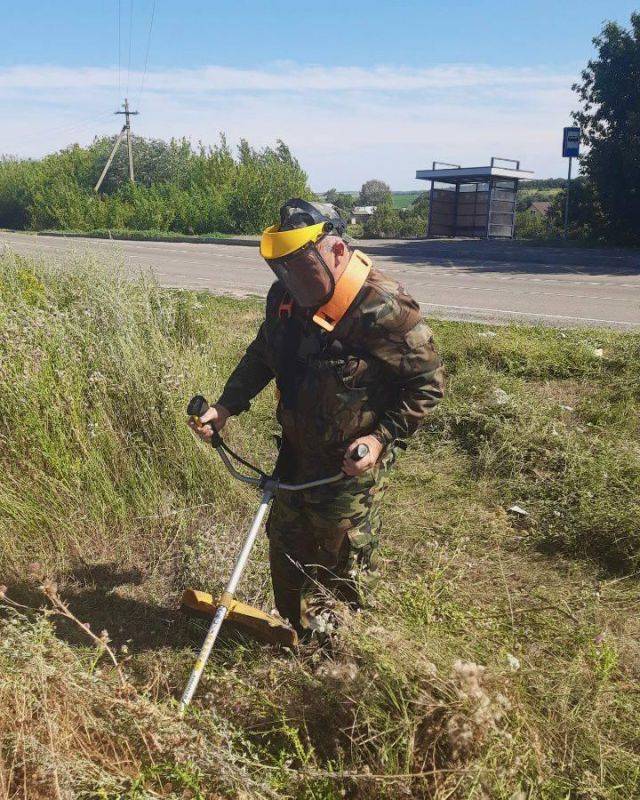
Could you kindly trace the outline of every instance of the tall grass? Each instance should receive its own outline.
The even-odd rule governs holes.
[[[207,325],[213,309],[211,298],[184,292],[163,292],[150,282],[127,283],[116,271],[80,259],[62,271],[9,255],[0,262],[0,423],[2,482],[0,486],[0,551],[3,563],[18,571],[31,559],[44,559],[58,570],[87,552],[97,556],[115,553],[125,561],[135,558],[136,549],[161,548],[165,538],[175,532],[161,515],[179,506],[202,503],[204,495],[219,494],[217,501],[230,509],[234,503],[220,490],[220,473],[212,459],[203,459],[184,424],[186,403],[195,386],[214,397],[234,355],[233,345],[243,307],[223,301],[214,304],[217,324],[227,327],[229,348],[222,354]]]
[[[29,576],[45,573],[96,635],[106,627],[127,680],[125,690],[89,639],[36,611],[8,612],[0,623],[0,798],[57,798],[227,797],[366,798],[633,800],[640,790],[638,668],[638,497],[639,336],[630,334],[432,323],[449,372],[449,396],[400,460],[385,511],[381,584],[366,611],[346,617],[338,640],[329,653],[310,647],[293,657],[246,642],[228,641],[215,650],[190,717],[177,722],[174,707],[202,631],[189,629],[174,613],[179,591],[189,583],[215,590],[226,577],[257,498],[230,480],[207,447],[195,441],[185,424],[185,402],[196,391],[214,398],[259,323],[260,303],[159,289],[151,280],[125,281],[117,267],[79,256],[54,265],[3,254],[0,267],[0,582],[9,584],[8,596],[36,609],[44,600]],[[267,389],[248,414],[229,423],[227,434],[238,448],[265,465],[273,463],[273,392]],[[240,588],[246,599],[268,609],[272,603],[262,537]]]

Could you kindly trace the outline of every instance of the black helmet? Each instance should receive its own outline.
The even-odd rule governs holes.
[[[321,223],[325,223],[325,233],[331,233],[343,237],[346,231],[346,222],[342,219],[334,206],[328,203],[311,202],[298,198],[291,198],[280,208],[280,221],[279,230],[284,231],[307,227]]]

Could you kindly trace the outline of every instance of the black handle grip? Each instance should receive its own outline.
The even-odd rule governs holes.
[[[351,460],[355,462],[359,461],[365,457],[369,454],[369,448],[365,443],[361,443],[351,451],[350,456]]]
[[[200,395],[195,395],[190,401],[187,408],[187,414],[192,417],[201,417],[210,407],[206,399]],[[211,443],[213,447],[220,447],[222,444],[222,439],[219,433],[214,426],[212,422],[208,422],[204,424],[212,429],[212,436]]]
[[[206,399],[200,395],[195,395],[190,401],[187,408],[187,414],[190,416],[200,417],[209,409],[209,405]]]

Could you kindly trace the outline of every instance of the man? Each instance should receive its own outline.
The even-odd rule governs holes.
[[[283,432],[277,467],[280,478],[289,482],[304,482],[332,475],[343,469],[345,480],[299,493],[278,491],[267,523],[272,580],[277,610],[301,633],[326,628],[327,600],[331,593],[355,608],[362,604],[362,591],[377,578],[375,555],[380,527],[380,505],[387,477],[399,447],[403,447],[428,412],[443,397],[443,373],[430,330],[422,320],[418,304],[395,282],[373,267],[365,254],[351,248],[344,237],[345,224],[332,207],[295,198],[281,207],[279,224],[267,228],[261,239],[260,252],[277,277],[267,296],[265,321],[227,382],[220,399],[200,418],[220,431],[229,417],[247,410],[252,399],[275,377],[278,391],[277,417]],[[212,434],[207,427],[199,434],[207,440]],[[360,444],[364,458],[353,457]]]

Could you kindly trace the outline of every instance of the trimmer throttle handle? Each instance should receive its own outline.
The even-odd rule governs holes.
[[[190,401],[187,408],[187,414],[190,416],[200,417],[209,409],[209,405],[206,399],[200,395],[195,395]]]
[[[190,401],[187,408],[187,413],[188,415],[199,419],[210,407],[206,399],[200,395],[195,395]],[[219,433],[214,426],[212,422],[205,423],[205,425],[210,427],[213,435],[211,441],[212,446],[217,447],[222,446],[222,440]]]
[[[369,454],[369,449],[367,445],[361,442],[358,446],[351,451],[350,456],[351,460],[355,462],[359,461],[365,457]]]

